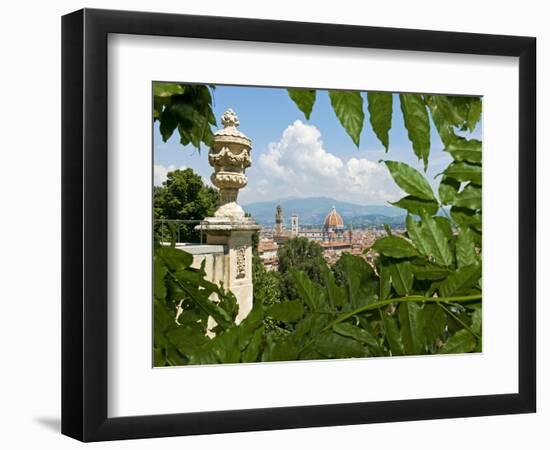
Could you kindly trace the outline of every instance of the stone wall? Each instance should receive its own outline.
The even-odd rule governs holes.
[[[193,255],[193,262],[192,267],[196,268],[200,268],[201,264],[205,261],[205,266],[206,276],[208,280],[219,285],[221,281],[224,282],[224,286],[229,276],[229,265],[227,259],[229,257],[223,245],[182,244],[177,244],[177,248],[185,251]]]
[[[240,323],[251,311],[253,304],[252,265],[252,257],[251,234],[248,230],[233,230],[229,233],[211,234],[208,237],[210,243],[205,245],[201,244],[178,244],[176,247],[193,255],[193,262],[192,267],[199,268],[205,260],[206,279],[219,285],[223,284],[224,289],[230,290],[235,295],[239,308],[235,323]],[[217,297],[211,299],[217,302]]]

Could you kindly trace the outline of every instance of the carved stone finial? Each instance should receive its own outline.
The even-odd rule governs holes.
[[[212,183],[220,189],[220,206],[215,213],[215,217],[225,217],[240,220],[244,218],[244,210],[237,203],[238,190],[248,185],[245,171],[251,164],[250,154],[251,150],[251,140],[243,133],[236,128],[240,123],[236,113],[229,107],[221,117],[221,121],[224,127],[214,133],[214,142],[209,152],[209,163],[214,169],[211,179]]]
[[[230,108],[229,107],[224,113],[221,118],[222,123],[225,128],[232,127],[238,127],[240,123],[238,117],[234,111]]]

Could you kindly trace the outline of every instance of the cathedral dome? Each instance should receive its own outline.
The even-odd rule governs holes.
[[[344,228],[344,223],[342,218],[338,212],[336,210],[334,205],[331,210],[327,216],[326,217],[324,223],[324,227],[327,229],[339,229]]]

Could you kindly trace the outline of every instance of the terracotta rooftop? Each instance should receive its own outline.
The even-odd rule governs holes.
[[[259,252],[270,251],[274,251],[278,249],[278,245],[274,242],[270,240],[260,240],[260,241],[258,245],[258,250]]]

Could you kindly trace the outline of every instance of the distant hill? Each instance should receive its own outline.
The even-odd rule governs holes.
[[[306,198],[288,198],[264,202],[257,202],[243,205],[243,209],[250,214],[260,224],[264,226],[274,226],[276,205],[282,205],[285,226],[289,227],[291,214],[298,213],[300,226],[321,226],[326,216],[334,205],[347,226],[350,222],[356,227],[380,225],[387,223],[394,226],[402,225],[405,221],[405,210],[388,205],[362,205],[340,201],[327,197],[310,197]]]

